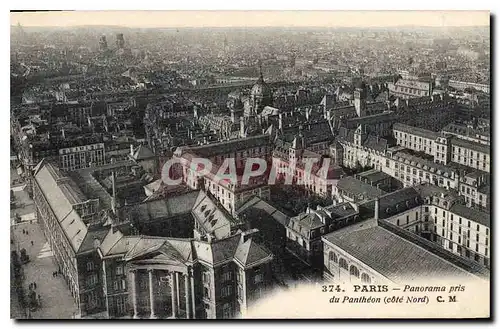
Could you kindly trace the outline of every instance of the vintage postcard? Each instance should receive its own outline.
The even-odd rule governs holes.
[[[490,12],[482,11],[58,11],[10,12],[10,225],[11,319],[227,319],[490,318],[491,200]]]

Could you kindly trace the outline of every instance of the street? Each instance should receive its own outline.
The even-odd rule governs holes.
[[[38,319],[70,319],[75,314],[77,309],[73,299],[65,281],[61,274],[54,278],[52,273],[58,269],[52,252],[50,246],[46,240],[38,223],[33,219],[34,208],[33,201],[29,199],[28,194],[23,190],[13,191],[17,201],[23,205],[18,208],[11,210],[11,219],[14,212],[20,215],[22,219],[18,224],[13,219],[11,225],[11,232],[14,243],[10,245],[12,250],[17,250],[19,255],[21,249],[25,248],[30,260],[31,261],[23,266],[25,279],[24,284],[25,292],[29,291],[29,283],[36,283],[36,294],[41,296],[41,307],[31,313],[31,318]],[[16,318],[23,318],[23,312],[17,302],[17,296],[11,296],[11,317]],[[24,235],[23,230],[29,233]]]

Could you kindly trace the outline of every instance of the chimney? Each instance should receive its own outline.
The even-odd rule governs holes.
[[[283,117],[282,113],[279,113],[279,127],[278,125],[279,130],[282,130],[283,126]]]
[[[251,229],[241,233],[240,238],[240,243],[244,243],[248,241],[251,238],[256,235],[259,231],[258,229],[254,228],[252,229]]]
[[[375,220],[378,220],[379,218],[379,204],[380,200],[377,196],[377,199],[375,201],[374,216]]]
[[[65,139],[65,131],[63,127],[61,130],[61,131],[63,139]]]
[[[133,156],[134,150],[133,144],[130,144],[130,156]]]
[[[111,208],[112,206],[112,211],[116,216],[116,190],[115,177],[115,173],[113,170],[112,175],[112,201]]]

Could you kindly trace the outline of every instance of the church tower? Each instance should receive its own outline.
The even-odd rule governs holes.
[[[354,93],[354,104],[357,116],[360,117],[366,116],[366,99],[367,95],[366,86],[364,82],[357,85],[355,90]]]

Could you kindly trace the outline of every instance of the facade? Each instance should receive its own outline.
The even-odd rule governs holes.
[[[395,83],[391,82],[388,83],[389,94],[393,96],[398,97],[404,99],[414,98],[426,96],[431,96],[433,88],[431,82],[420,81],[411,79],[398,79]]]
[[[128,236],[110,232],[98,249],[105,275],[106,311],[110,318],[159,318],[210,319],[233,318],[243,315],[256,299],[264,295],[270,287],[272,254],[262,247],[258,246],[252,238],[256,231],[244,232],[225,239],[208,241],[154,237]]]
[[[397,144],[404,147],[418,152],[422,152],[428,155],[434,156],[435,152],[435,142],[439,135],[439,133],[434,132],[424,129],[403,124],[399,123],[395,123],[393,127],[393,134],[396,140]]]
[[[491,138],[489,126],[481,128],[479,127],[474,128],[474,126],[452,123],[444,127],[442,131],[446,134],[450,134],[462,139],[482,144],[489,146],[491,142]]]
[[[266,173],[256,177],[250,177],[248,184],[241,184],[242,177],[241,174],[245,167],[246,159],[252,157],[266,160],[269,164],[271,160],[272,145],[268,134],[251,137],[188,148],[178,148],[174,153],[174,158],[179,160],[180,166],[178,170],[183,182],[192,189],[200,189],[201,185],[215,197],[226,210],[233,214],[243,201],[248,197],[253,195],[257,195],[265,200],[270,199],[270,193],[268,184],[268,174],[271,166],[268,166]],[[238,184],[234,184],[227,179],[224,179],[217,174],[220,168],[224,163],[226,159],[234,159],[237,175]],[[205,172],[197,167],[200,166],[192,161],[198,158],[207,159],[212,163],[210,172]]]
[[[484,172],[479,171],[475,171],[462,176],[460,179],[458,191],[461,196],[464,196],[467,206],[472,207],[478,207],[483,210],[489,212],[491,205],[491,197],[490,193],[491,189],[490,182],[490,176]]]
[[[59,149],[59,165],[61,169],[66,170],[78,170],[84,168],[95,166],[100,166],[104,164],[106,159],[104,143],[97,143],[88,145],[63,148]]]
[[[342,162],[344,166],[349,168],[366,167],[372,167],[379,170],[382,168],[387,150],[390,144],[387,139],[379,137],[378,135],[370,134],[366,133],[365,126],[359,125],[356,130],[341,128],[338,133],[337,140],[343,147],[343,160]]]
[[[473,268],[470,264],[465,262],[459,267],[446,258],[437,255],[428,248],[421,248],[422,241],[413,237],[409,239],[399,231],[388,227],[371,220],[330,233],[322,238],[324,245],[323,255],[324,259],[324,279],[333,283],[362,284],[402,284],[411,280],[424,280],[439,277],[462,279],[484,279],[488,274],[487,270],[472,274],[468,272]]]
[[[33,182],[33,196],[36,212],[36,217],[49,244],[54,254],[55,260],[69,288],[81,315],[92,313],[102,307],[102,281],[101,276],[97,274],[98,267],[87,264],[97,257],[95,245],[104,238],[106,231],[90,228],[87,223],[98,214],[100,201],[86,198],[78,187],[56,167],[43,161],[35,168]]]
[[[451,161],[462,165],[490,173],[490,147],[486,145],[479,143],[458,138],[453,138],[451,141]]]
[[[402,183],[405,187],[427,182],[442,187],[456,189],[459,183],[459,173],[457,169],[420,157],[411,154],[402,150],[388,151],[388,155],[384,160],[385,164],[382,168],[383,172],[393,177]]]
[[[309,265],[314,270],[321,272],[323,260],[323,245],[321,241],[322,236],[346,226],[360,221],[360,215],[357,209],[347,202],[336,205],[324,207],[318,206],[316,210],[308,207],[305,212],[291,218],[286,228],[287,236],[286,249],[292,254],[303,262]]]

